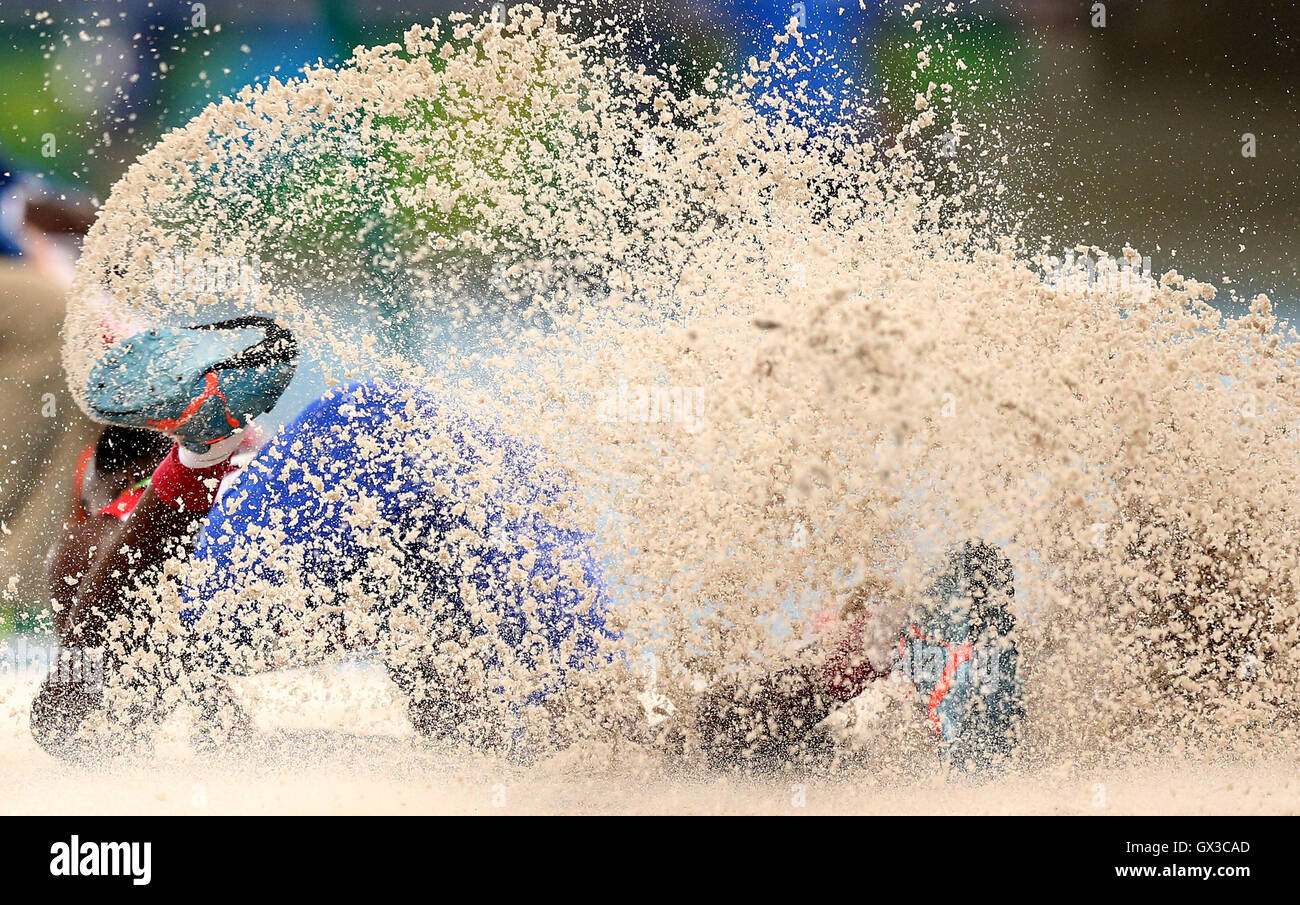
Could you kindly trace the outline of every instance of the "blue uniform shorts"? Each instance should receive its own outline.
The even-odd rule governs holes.
[[[364,383],[333,390],[309,406],[257,454],[216,503],[195,543],[195,577],[184,588],[183,622],[199,628],[220,668],[238,671],[268,667],[264,659],[241,665],[241,652],[261,652],[295,620],[311,622],[320,631],[322,613],[342,613],[340,598],[350,595],[354,615],[359,592],[378,636],[392,631],[396,612],[442,626],[441,637],[468,637],[488,652],[481,658],[489,670],[513,658],[558,674],[593,663],[603,642],[617,636],[606,626],[607,590],[589,535],[565,522],[572,490],[537,447],[507,435],[498,425],[460,413],[422,389],[396,384]]]

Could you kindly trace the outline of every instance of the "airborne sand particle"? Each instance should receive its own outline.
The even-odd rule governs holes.
[[[245,543],[277,568],[253,571],[209,612],[259,601],[259,655],[284,664],[319,658],[337,641],[434,663],[436,675],[520,700],[550,688],[544,705],[483,709],[464,737],[516,743],[526,725],[531,753],[596,751],[626,761],[629,745],[654,763],[690,747],[693,688],[796,655],[816,615],[843,610],[865,583],[894,601],[910,601],[945,546],[976,535],[1001,544],[1015,564],[1028,716],[1018,769],[1071,770],[1169,755],[1211,759],[1294,749],[1297,669],[1296,360],[1263,296],[1236,319],[1212,308],[1213,287],[1170,272],[1153,285],[1107,284],[1080,293],[1046,283],[968,190],[945,192],[923,153],[945,98],[932,87],[916,99],[917,120],[876,150],[843,128],[811,131],[798,112],[754,102],[799,43],[782,36],[772,56],[702,97],[623,64],[616,28],[579,42],[561,17],[518,6],[505,24],[466,18],[409,31],[404,44],[359,50],[351,62],[215,104],[139,160],[113,192],[85,247],[68,324],[66,366],[77,388],[110,335],[156,320],[202,319],[254,301],[184,287],[157,298],[156,266],[181,254],[258,262],[257,312],[274,314],[319,353],[333,382],[382,377],[421,387],[539,447],[566,489],[545,499],[499,483],[500,450],[480,439],[459,450],[438,443],[459,416],[409,403],[401,417],[356,441],[372,461],[444,481],[449,462],[469,492],[463,527],[433,544],[450,577],[494,543],[536,557],[527,533],[498,530],[540,514],[593,536],[613,595],[610,658],[557,684],[571,648],[527,663],[486,635],[448,639],[393,532],[372,531],[384,517],[347,474],[327,490],[367,543],[364,575],[340,588],[320,579],[275,525],[304,515],[285,511]],[[910,699],[898,694],[846,746],[846,767],[902,781],[931,771]],[[152,653],[135,658],[143,676],[188,671],[168,658],[189,636],[178,617],[195,565],[178,562],[140,597],[154,612]],[[600,403],[624,385],[693,392],[693,419],[602,417]],[[638,701],[651,655],[656,693],[678,703],[676,716],[649,727]],[[539,595],[519,569],[500,576],[499,593],[517,594],[533,619]],[[451,322],[474,348],[429,347],[422,330]],[[480,600],[472,617],[493,623],[491,600]]]

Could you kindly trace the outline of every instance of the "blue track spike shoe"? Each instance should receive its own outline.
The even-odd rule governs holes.
[[[954,770],[987,771],[1008,759],[1016,745],[1023,714],[1013,616],[1007,607],[1014,594],[1012,563],[990,544],[969,541],[950,554],[946,570],[926,589],[927,602],[917,620],[906,628],[899,644],[900,666],[926,701],[929,721],[937,736],[941,758]]]
[[[157,328],[130,337],[115,344],[92,368],[87,389],[87,404],[96,420],[116,425],[152,429],[173,435],[184,448],[200,454],[244,426],[250,418],[271,410],[292,378],[299,351],[292,333],[268,318],[250,316],[186,328]]]

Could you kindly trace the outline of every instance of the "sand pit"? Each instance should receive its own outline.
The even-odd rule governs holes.
[[[978,782],[932,775],[891,782],[863,767],[834,776],[796,776],[774,779],[703,773],[652,774],[620,764],[564,758],[528,767],[486,757],[432,750],[415,739],[389,682],[374,668],[355,666],[266,676],[240,685],[258,721],[258,738],[244,751],[199,756],[188,749],[178,724],[152,758],[86,767],[64,763],[40,751],[29,738],[23,701],[35,690],[39,677],[8,678],[0,691],[7,715],[0,729],[0,765],[9,781],[0,804],[1,814],[164,815],[272,814],[503,814],[880,815],[1037,814],[1087,816],[1163,814],[1294,814],[1300,811],[1300,780],[1296,764],[1242,760],[1220,764],[1181,760],[1080,771],[1066,765]]]

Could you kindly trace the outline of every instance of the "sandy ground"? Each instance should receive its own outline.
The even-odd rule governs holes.
[[[0,687],[0,773],[4,778],[0,814],[412,814],[435,813],[502,814],[556,813],[815,814],[1211,814],[1300,813],[1300,773],[1295,764],[1210,765],[1188,762],[1090,772],[1065,769],[977,784],[949,781],[936,774],[907,786],[883,783],[867,773],[836,779],[818,777],[760,781],[720,775],[687,778],[639,777],[635,770],[594,769],[571,757],[529,767],[427,750],[416,743],[382,674],[361,664],[245,680],[239,690],[259,726],[259,739],[250,749],[222,757],[196,755],[187,747],[183,720],[164,727],[152,759],[94,767],[63,764],[36,748],[26,730],[26,703],[37,681],[34,674],[5,676]]]

